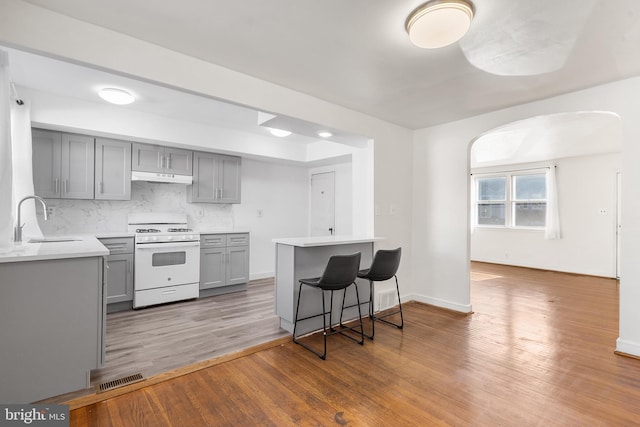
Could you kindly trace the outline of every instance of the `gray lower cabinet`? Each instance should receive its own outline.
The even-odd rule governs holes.
[[[111,253],[106,257],[107,263],[106,280],[107,294],[106,299],[108,312],[116,311],[114,303],[124,303],[133,301],[133,273],[134,251],[134,237],[124,237],[122,238],[101,238],[100,241]],[[130,308],[130,304],[125,304],[123,308],[126,309]]]
[[[131,142],[107,139],[97,138],[95,142],[95,199],[104,200],[131,200]]]
[[[33,149],[33,170],[35,194],[47,198],[88,199],[94,199],[94,138],[88,136],[62,133],[51,131],[38,130],[34,129],[32,133]]]
[[[0,401],[4,404],[25,404],[90,387],[90,371],[102,366],[104,362],[105,307],[103,273],[103,257],[76,258],[0,263],[0,330]]]
[[[192,203],[241,203],[241,159],[240,157],[201,152],[194,152],[193,175],[193,184],[188,187],[187,192],[187,200]]]
[[[229,286],[245,284],[249,281],[249,233],[232,233],[230,234],[205,234],[201,235],[200,290],[204,290]]]
[[[133,170],[145,172],[169,173],[181,175],[192,175],[193,165],[192,151],[157,145],[134,143],[133,148],[132,166]]]

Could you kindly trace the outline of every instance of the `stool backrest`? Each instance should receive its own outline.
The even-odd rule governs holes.
[[[361,253],[358,252],[350,255],[337,255],[331,256],[329,260],[322,276],[319,282],[320,286],[325,289],[340,289],[345,288],[355,281],[360,264]]]
[[[401,247],[393,250],[378,250],[375,254],[369,271],[367,275],[368,280],[381,281],[387,280],[395,276],[399,267],[401,256]]]

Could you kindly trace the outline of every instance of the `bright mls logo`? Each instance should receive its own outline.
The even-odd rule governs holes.
[[[68,405],[21,405],[17,404],[11,405],[0,405],[0,427],[9,426],[24,426],[24,425],[61,427],[65,426],[69,426],[69,409]]]

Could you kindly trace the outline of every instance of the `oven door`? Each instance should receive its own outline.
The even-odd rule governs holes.
[[[199,282],[200,242],[180,242],[136,244],[135,251],[135,264],[134,285],[135,291],[170,286],[174,286]]]

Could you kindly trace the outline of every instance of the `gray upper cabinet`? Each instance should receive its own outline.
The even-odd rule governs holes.
[[[63,134],[51,131],[33,130],[32,134],[33,142],[33,165],[35,193],[46,198],[94,199],[94,139],[88,136],[69,134]]]
[[[130,142],[97,138],[95,145],[95,199],[108,200],[131,200],[131,148],[132,144]]]
[[[193,171],[192,151],[156,145],[133,143],[133,152],[132,169],[136,171],[146,172],[167,173],[182,175],[192,175]]]
[[[188,201],[193,203],[197,202],[204,203],[240,203],[241,199],[241,158],[239,157],[200,152],[194,152],[193,180],[193,185],[189,186],[187,194]]]

